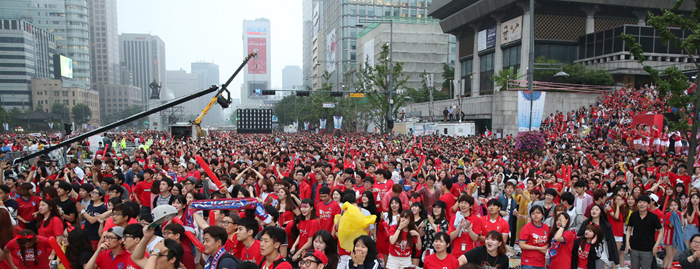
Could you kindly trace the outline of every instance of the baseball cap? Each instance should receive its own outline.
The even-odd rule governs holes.
[[[121,238],[123,238],[124,232],[124,228],[117,226],[110,228],[108,232],[109,232],[113,233]]]
[[[328,258],[327,257],[323,252],[315,250],[310,250],[305,254],[304,258],[312,256],[314,257],[324,265],[324,267],[326,266],[328,262]]]
[[[655,194],[650,194],[649,197],[651,199],[655,202],[658,203],[659,197]]]

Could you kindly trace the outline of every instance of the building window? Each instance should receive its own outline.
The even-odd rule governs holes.
[[[518,70],[520,68],[521,52],[521,45],[516,45],[518,46],[511,47],[503,50],[503,70],[508,70],[512,66],[514,70]]]
[[[62,91],[62,96],[67,97],[68,97],[68,91]]]
[[[461,94],[466,97],[472,96],[471,95],[471,81],[473,69],[473,61],[474,60],[471,59],[461,62],[461,79],[464,80],[464,90]]]
[[[479,80],[480,88],[480,95],[490,94],[494,93],[493,92],[493,81],[491,81],[491,78],[494,74],[494,52],[486,55],[480,56],[480,82]]]

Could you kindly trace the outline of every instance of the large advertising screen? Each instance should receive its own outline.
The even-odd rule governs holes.
[[[69,58],[62,55],[59,55],[60,67],[60,71],[61,77],[71,78],[72,80],[73,76],[73,68],[72,63],[73,65],[72,59]]]
[[[248,63],[248,74],[267,74],[266,43],[266,38],[248,38],[247,44],[248,48],[248,53],[256,52],[257,56],[251,59]]]

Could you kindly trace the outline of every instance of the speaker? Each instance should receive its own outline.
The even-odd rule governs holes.
[[[237,133],[272,133],[272,115],[273,117],[272,109],[238,109],[237,112],[238,123],[237,124]]]

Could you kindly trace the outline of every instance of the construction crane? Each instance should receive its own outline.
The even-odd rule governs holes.
[[[228,100],[223,96],[223,92],[227,93],[229,104],[231,101],[230,92],[226,89],[218,93],[212,98],[208,104],[201,112],[197,118],[193,121],[191,123],[196,130],[196,137],[204,137],[207,135],[205,131],[201,129],[201,122],[203,118],[216,103],[219,102],[219,99]],[[226,108],[229,106],[223,107],[221,108]]]

